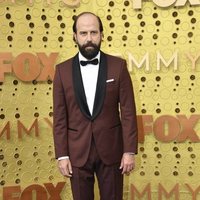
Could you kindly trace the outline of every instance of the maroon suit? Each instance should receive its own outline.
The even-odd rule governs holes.
[[[56,67],[56,71],[54,79],[54,90],[53,94],[54,102],[54,133],[55,151],[56,157],[69,156],[73,167],[81,167],[85,165],[89,157],[92,143],[100,159],[105,165],[113,165],[121,162],[121,159],[124,152],[130,152],[137,153],[137,131],[136,114],[133,91],[131,80],[127,69],[125,60],[101,52],[99,71],[97,82],[96,92],[92,116],[91,114],[90,114],[85,96],[79,64],[78,55],[60,64]]]

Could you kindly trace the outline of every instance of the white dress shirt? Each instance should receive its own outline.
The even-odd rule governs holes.
[[[85,93],[88,106],[91,116],[93,112],[93,108],[96,91],[97,80],[99,68],[99,63],[97,65],[89,64],[88,64],[85,66],[81,66],[81,64],[80,63],[80,67],[82,78],[83,84]],[[85,57],[84,58],[80,52],[79,53],[79,61],[86,61],[87,59]],[[94,58],[93,59],[97,58],[99,62],[100,59],[100,51],[97,56]]]

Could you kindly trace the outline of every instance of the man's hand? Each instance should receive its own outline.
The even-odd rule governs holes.
[[[61,159],[63,160],[59,160],[58,163],[58,167],[60,171],[60,173],[64,176],[68,177],[72,177],[72,168],[71,163],[69,159]]]
[[[130,172],[134,169],[135,165],[135,159],[134,155],[133,155],[129,153],[124,153],[122,158],[121,161],[120,169],[122,169],[122,174],[127,174],[128,176]]]

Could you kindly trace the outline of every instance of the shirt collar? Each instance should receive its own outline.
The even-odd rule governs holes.
[[[78,57],[80,62],[82,60],[85,61],[89,59],[87,59],[79,52]],[[93,58],[90,60],[96,59],[97,58],[99,62],[100,58],[100,50],[97,55]]]

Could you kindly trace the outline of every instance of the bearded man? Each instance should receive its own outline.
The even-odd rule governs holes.
[[[97,178],[101,200],[123,200],[123,175],[129,173],[134,169],[135,163],[135,158],[134,156],[137,152],[137,132],[136,111],[132,83],[127,68],[126,61],[120,58],[109,55],[100,50],[103,34],[103,26],[99,17],[90,12],[85,12],[78,15],[75,20],[73,26],[73,38],[79,48],[79,52],[73,57],[56,66],[56,70],[53,83],[54,131],[54,135],[55,153],[58,160],[58,166],[62,175],[70,178],[72,191],[74,200],[94,200],[94,188],[95,174]]]

